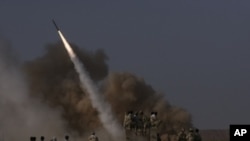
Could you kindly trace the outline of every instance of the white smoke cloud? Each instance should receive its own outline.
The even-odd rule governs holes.
[[[74,65],[76,70],[79,75],[82,89],[88,93],[92,103],[92,105],[95,109],[96,108],[99,113],[99,117],[103,125],[113,138],[115,140],[121,140],[125,138],[122,128],[114,116],[112,112],[111,107],[104,99],[104,98],[98,91],[93,82],[90,78],[83,65],[77,57],[75,53],[73,51],[71,47],[60,31],[58,31],[59,35],[60,36],[67,51]]]
[[[11,141],[20,140],[29,140],[29,136],[36,136],[39,138],[44,135],[47,139],[53,136],[58,136],[63,137],[65,132],[64,123],[60,117],[60,113],[57,109],[57,112],[44,105],[36,99],[29,97],[28,93],[28,89],[26,84],[24,75],[21,73],[19,65],[15,54],[11,50],[10,46],[4,41],[0,40],[0,140],[13,140]]]

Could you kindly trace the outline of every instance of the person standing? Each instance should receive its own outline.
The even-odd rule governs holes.
[[[99,141],[98,137],[94,134],[96,133],[94,132],[89,136],[88,141]]]
[[[199,129],[196,128],[194,134],[194,141],[202,141],[201,134],[200,136]]]

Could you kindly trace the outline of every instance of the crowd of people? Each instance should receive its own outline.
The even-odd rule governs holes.
[[[126,112],[125,114],[123,126],[127,131],[134,131],[135,135],[139,135],[146,136],[149,132],[150,129],[157,129],[161,122],[158,118],[157,120],[157,112],[151,112],[151,115],[149,116],[143,115],[145,114],[141,111],[137,112],[129,111],[130,112]]]
[[[31,136],[30,139],[30,141],[36,141],[37,138],[33,136]],[[69,137],[67,134],[64,138],[64,141],[69,141]],[[45,137],[43,136],[41,136],[40,139],[40,141],[45,141]],[[57,141],[57,138],[56,137],[52,137],[54,138],[50,139],[50,141]]]
[[[130,111],[125,113],[124,121],[123,126],[124,127],[126,131],[131,131],[128,133],[134,132],[134,134],[138,136],[142,135],[143,136],[148,136],[150,141],[161,141],[160,136],[158,132],[159,125],[161,124],[161,119],[160,121],[157,117],[157,112],[151,112],[150,116],[146,116],[142,111],[136,112]],[[199,131],[200,130],[191,128],[190,128],[187,133],[184,128],[183,128],[178,135],[178,141],[202,141],[201,137],[199,133]],[[130,134],[126,134],[126,136],[130,136]]]
[[[202,141],[201,134],[200,136],[199,129],[195,128],[197,129],[190,128],[188,132],[185,132],[187,131],[183,128],[178,135],[178,141]]]
[[[96,135],[94,131],[88,138],[88,141],[99,141],[98,137]],[[30,141],[36,141],[37,138],[33,136],[31,138],[30,136]],[[69,137],[67,134],[64,138],[64,141],[69,141]],[[41,136],[40,139],[40,141],[45,141],[45,137],[43,136]],[[50,139],[50,141],[57,141],[57,138],[56,137],[52,137],[54,138]]]
[[[134,133],[134,135],[139,136],[148,136],[150,141],[152,140],[155,141],[161,141],[160,136],[157,130],[162,121],[157,118],[157,112],[151,112],[151,115],[149,116],[143,115],[145,114],[141,111],[137,112],[129,111],[130,112],[126,112],[125,115],[124,119],[123,126],[126,132],[127,133],[127,131]],[[196,128],[197,129],[190,128],[187,132],[183,127],[180,132],[178,134],[178,141],[202,141],[202,139],[198,129]],[[96,135],[95,132],[91,132],[93,133],[88,137],[88,141],[99,141],[99,139]],[[64,141],[69,141],[69,137],[67,134],[64,139]],[[36,141],[36,137],[32,137],[31,136],[30,141]],[[42,141],[46,141],[45,140],[44,136],[41,136],[40,140]],[[56,137],[54,137],[49,141],[57,141]],[[125,134],[127,135],[125,136],[129,136],[129,134]],[[153,139],[150,138],[153,137]]]

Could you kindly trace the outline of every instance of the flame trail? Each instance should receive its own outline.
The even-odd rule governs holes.
[[[76,70],[79,75],[79,77],[81,84],[81,88],[86,91],[89,94],[92,104],[93,107],[96,108],[99,113],[99,117],[105,129],[109,132],[113,139],[118,140],[116,139],[122,140],[120,139],[124,139],[124,136],[122,128],[118,123],[114,116],[113,115],[110,105],[105,101],[103,96],[99,94],[99,93],[93,82],[86,71],[83,64],[80,61],[72,49],[70,45],[65,38],[59,29],[58,28],[58,33],[70,57],[70,58],[73,63]]]

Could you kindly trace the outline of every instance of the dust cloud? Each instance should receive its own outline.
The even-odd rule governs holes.
[[[21,65],[17,58],[17,54],[12,50],[9,42],[4,40],[0,40],[0,102],[0,140],[27,140],[31,135],[38,136],[43,136],[52,137],[56,135],[60,135],[63,136],[66,132],[65,124],[62,118],[60,109],[53,108],[53,109],[43,103],[38,99],[34,97],[30,97],[29,93],[29,89],[25,75],[21,72]]]
[[[24,70],[27,76],[30,90],[33,97],[38,97],[44,104],[49,105],[49,107],[62,109],[62,117],[66,122],[66,127],[72,131],[76,132],[78,136],[83,136],[103,127],[98,116],[98,111],[92,107],[91,102],[87,93],[81,90],[80,82],[77,73],[74,69],[74,67],[69,58],[66,51],[61,43],[56,43],[54,44],[50,44],[46,46],[46,53],[42,56],[39,57],[24,64]],[[165,98],[165,94],[159,93],[144,81],[143,78],[139,78],[132,73],[126,72],[109,72],[107,63],[108,59],[107,55],[105,54],[103,50],[92,51],[92,52],[80,48],[73,44],[70,44],[81,62],[85,65],[86,69],[94,83],[99,86],[98,89],[111,106],[111,108],[121,125],[124,117],[124,113],[129,110],[143,110],[145,114],[150,114],[151,111],[157,111],[159,117],[162,121],[161,128],[163,133],[166,132],[174,133],[178,129],[182,127],[188,127],[192,126],[192,121],[191,116],[185,109],[171,105]]]

